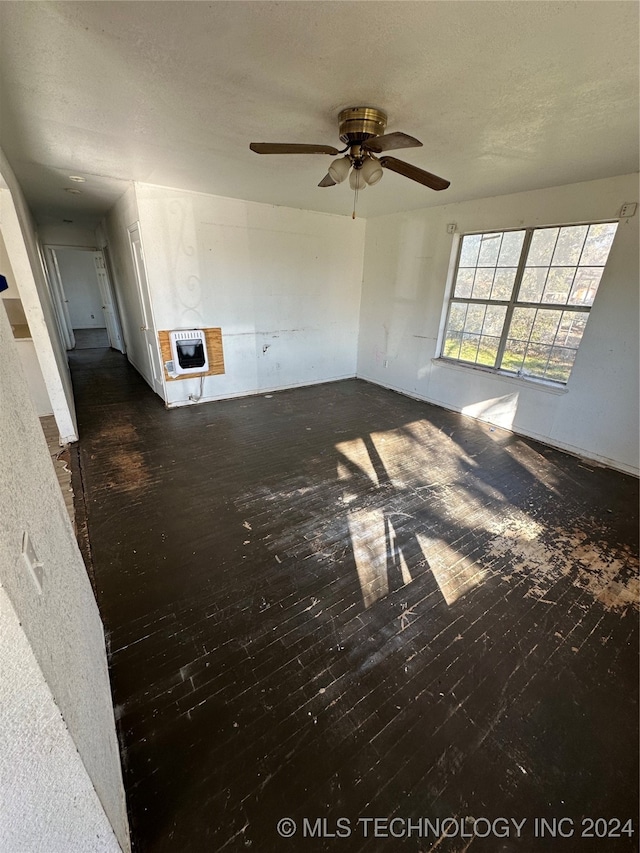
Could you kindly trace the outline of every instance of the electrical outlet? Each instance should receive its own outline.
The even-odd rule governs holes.
[[[457,228],[457,224],[455,223],[450,223],[446,225],[446,230],[448,234],[453,234],[456,232]]]
[[[620,213],[620,218],[626,218],[634,216],[637,208],[637,203],[627,203],[622,206]]]
[[[42,562],[39,560],[33,544],[30,539],[29,534],[25,531],[23,535],[22,550],[22,560],[33,580],[39,593],[41,593],[44,579],[44,570]]]

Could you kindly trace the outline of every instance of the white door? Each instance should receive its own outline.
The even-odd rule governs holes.
[[[136,281],[141,309],[142,321],[140,332],[143,337],[148,357],[148,369],[149,373],[146,377],[156,392],[164,399],[159,351],[154,325],[142,244],[137,222],[128,229]]]
[[[125,350],[121,328],[106,267],[105,260],[102,251],[96,251],[92,253],[97,276],[103,314],[106,328],[111,347],[124,353]]]
[[[68,301],[65,295],[55,250],[50,247],[45,247],[45,265],[49,274],[48,278],[51,285],[51,294],[54,311],[60,333],[66,350],[72,350],[75,346],[75,340],[68,310]]]

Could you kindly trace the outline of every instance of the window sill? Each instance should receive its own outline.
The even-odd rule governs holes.
[[[513,384],[558,395],[566,394],[569,389],[566,385],[532,377],[521,377],[509,372],[496,370],[479,365],[463,363],[454,361],[441,357],[431,358],[432,364],[440,366],[445,366],[456,370],[480,372],[488,376]]]

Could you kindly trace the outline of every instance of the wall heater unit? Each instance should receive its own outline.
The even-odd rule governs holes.
[[[205,334],[204,330],[183,330],[179,331],[173,331],[169,333],[173,365],[173,373],[177,376],[187,374],[203,374],[208,372],[209,366]]]

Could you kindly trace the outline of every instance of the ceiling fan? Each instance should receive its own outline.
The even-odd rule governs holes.
[[[318,183],[319,188],[333,186],[349,177],[350,187],[355,190],[377,184],[383,176],[383,167],[437,191],[446,190],[450,182],[415,166],[390,156],[377,157],[376,155],[390,150],[423,146],[420,141],[402,132],[385,133],[387,116],[383,111],[372,107],[351,107],[341,111],[339,115],[339,137],[347,146],[340,150],[326,145],[275,143],[250,143],[250,150],[260,154],[315,154],[344,155],[330,164],[327,175]]]

